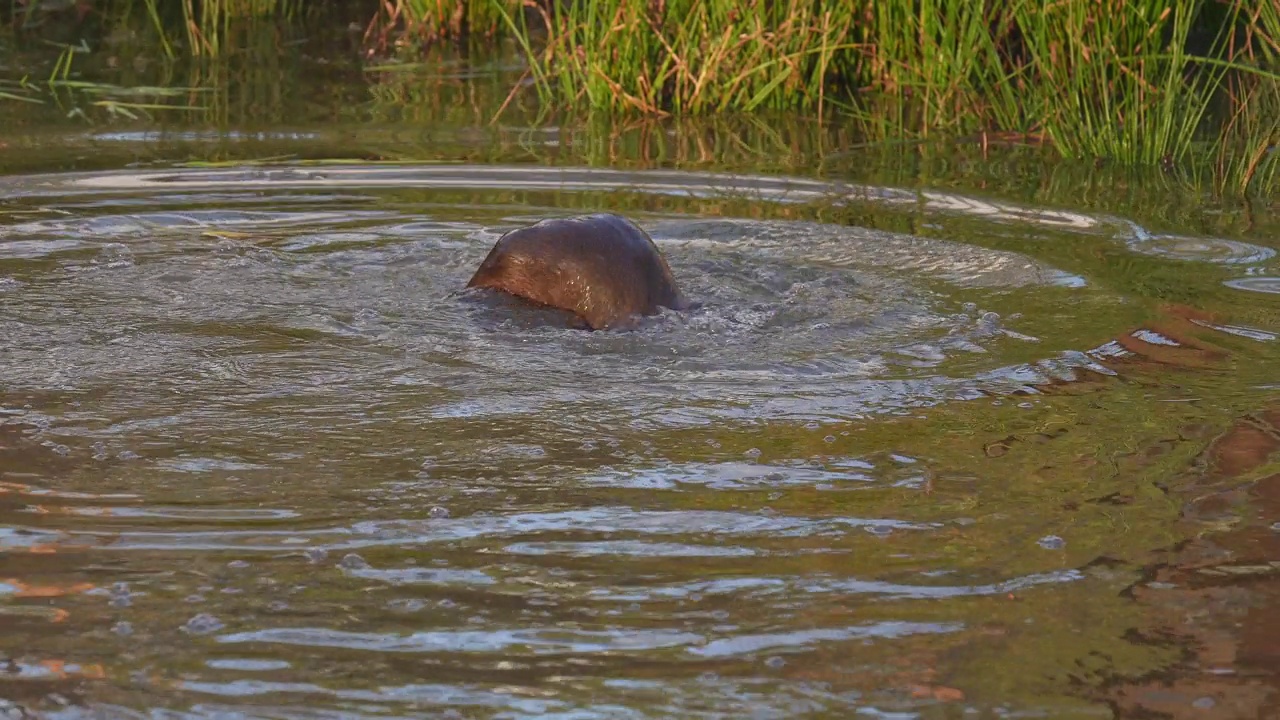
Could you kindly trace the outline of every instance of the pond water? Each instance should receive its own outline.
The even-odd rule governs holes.
[[[793,172],[460,162],[289,162],[197,168],[174,163],[199,137],[168,132],[30,133],[9,141],[37,153],[0,184],[0,717],[147,717],[714,718],[1243,716],[1273,705],[1278,689],[1280,529],[1278,359],[1280,281],[1272,224],[1234,228],[1131,216],[939,183],[897,186]],[[631,332],[584,333],[559,313],[460,289],[501,232],[539,219],[600,210],[623,212],[651,233],[697,310],[656,315]],[[343,155],[303,133],[288,140],[300,156]],[[123,148],[146,162],[93,158],[93,148]]]

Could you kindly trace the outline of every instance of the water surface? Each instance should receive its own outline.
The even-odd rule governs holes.
[[[1210,481],[1233,487],[1266,473],[1268,460],[1224,465],[1217,451],[1275,399],[1276,254],[1265,238],[1152,228],[1133,218],[965,193],[758,174],[513,165],[297,163],[254,167],[127,169],[0,178],[0,614],[6,627],[0,696],[52,717],[805,717],[1112,716],[1119,686],[1172,671],[1184,656],[1181,641],[1149,638],[1145,588],[1186,589],[1189,581],[1151,580],[1152,564],[1209,527],[1266,527],[1267,517],[1238,504],[1189,519],[1184,505]],[[501,232],[525,223],[587,210],[623,210],[651,233],[698,310],[659,314],[631,332],[584,333],[563,316],[461,287]],[[878,223],[824,221],[811,207],[877,215]],[[1175,708],[1203,709],[1206,690],[1170,700]],[[914,232],[880,229],[909,215]],[[1247,657],[1226,671],[1250,673]]]

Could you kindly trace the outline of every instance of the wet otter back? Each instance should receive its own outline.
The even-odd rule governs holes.
[[[544,220],[532,226],[507,232],[497,243],[466,286],[500,290],[540,304],[567,310],[578,315],[594,330],[626,325],[632,316],[655,314],[661,306],[682,310],[686,304],[675,285],[670,269],[650,237],[640,227],[617,215],[601,214],[575,218]]]

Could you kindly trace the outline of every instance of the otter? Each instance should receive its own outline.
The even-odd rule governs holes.
[[[580,217],[544,220],[533,225],[508,232],[500,238],[467,284],[467,288],[487,288],[511,294],[527,301],[572,312],[591,330],[632,327],[639,316],[656,314],[660,306],[682,311],[691,307],[679,291],[667,263],[648,234],[632,222],[615,214],[597,214]]]

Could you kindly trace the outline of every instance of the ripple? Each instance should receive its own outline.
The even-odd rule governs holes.
[[[66,508],[70,513],[121,518],[151,518],[189,521],[237,523],[274,520],[286,520],[301,517],[301,513],[287,509],[243,508],[204,508],[170,507],[153,505],[145,507],[94,507]]]
[[[665,557],[747,557],[759,554],[756,550],[745,547],[701,546],[682,544],[633,541],[596,541],[579,543],[567,542],[532,542],[509,544],[502,551],[518,555],[533,555],[537,556],[556,555],[579,558],[604,556]]]
[[[1270,294],[1280,294],[1280,277],[1252,276],[1253,277],[1240,278],[1224,281],[1224,285],[1233,289]]]
[[[238,140],[312,140],[320,137],[319,133],[296,131],[289,132],[279,131],[266,131],[214,130],[205,131],[189,130],[168,130],[94,132],[88,136],[96,141],[134,143],[153,143],[161,141],[184,141],[207,140],[217,141]]]
[[[430,544],[562,532],[590,532],[597,535],[624,534],[655,536],[698,534],[732,537],[770,536],[797,537],[838,534],[867,527],[928,531],[937,525],[896,520],[842,517],[819,520],[804,518],[720,511],[647,511],[624,507],[600,507],[556,512],[534,512],[414,521],[368,521],[346,527],[301,531],[276,530],[169,532],[134,532],[76,531],[75,538],[99,540],[105,550],[234,550],[274,552],[284,548],[320,547],[332,551],[392,545]]]
[[[1277,334],[1256,328],[1237,325],[1222,325],[1210,323],[1193,318],[1189,322],[1211,329],[1228,334],[1246,338],[1260,342],[1270,342],[1276,340]]]
[[[11,493],[36,497],[42,497],[71,500],[138,500],[142,498],[142,494],[130,493],[99,493],[68,491],[11,482],[0,482],[0,494]]]
[[[527,628],[500,630],[450,631],[429,631],[406,634],[344,632],[320,628],[274,628],[219,636],[218,642],[226,644],[257,643],[402,653],[464,652],[468,653],[499,652],[515,656],[638,651],[683,647],[704,641],[703,635],[676,630],[651,629],[642,631],[618,630],[592,631],[557,628]]]
[[[408,568],[378,569],[370,567],[342,568],[344,574],[354,577],[379,581],[394,585],[430,585],[434,586],[455,585],[482,586],[496,584],[497,580],[488,574],[481,571],[440,568]]]
[[[912,635],[951,633],[961,630],[963,625],[952,623],[881,622],[842,628],[829,628],[781,633],[747,634],[716,638],[674,630],[651,629],[641,632],[619,630],[597,631],[530,628],[488,631],[433,631],[399,635],[380,633],[355,633],[316,628],[281,628],[223,635],[216,639],[223,644],[256,643],[400,653],[437,653],[441,652],[500,653],[511,656],[630,652],[679,648],[692,655],[705,658],[750,655],[761,651],[784,649],[794,651],[809,648],[820,642],[838,642],[870,638],[899,638]]]
[[[639,489],[672,490],[689,485],[700,486],[714,490],[738,490],[806,486],[821,486],[831,489],[853,486],[863,486],[874,479],[864,472],[848,471],[835,471],[806,466],[762,465],[744,462],[700,463],[670,464],[659,467],[614,469],[595,474],[582,480],[583,485]]]
[[[267,436],[348,436],[378,419],[361,418],[362,407],[402,407],[400,419],[460,423],[553,418],[567,432],[588,434],[601,427],[652,429],[762,420],[841,420],[1019,391],[1035,381],[1024,366],[1001,367],[1002,343],[1043,341],[1024,320],[987,311],[981,302],[1009,303],[1008,292],[1061,292],[1063,302],[1101,300],[1106,291],[1023,255],[943,240],[817,223],[671,218],[646,223],[690,295],[703,303],[697,311],[657,315],[633,333],[584,333],[564,327],[563,316],[456,292],[500,230],[547,214],[518,207],[503,208],[488,222],[458,210],[409,214],[388,210],[293,207],[300,187],[373,193],[384,187],[487,188],[539,186],[746,192],[786,198],[853,191],[850,187],[814,180],[719,174],[452,166],[344,166],[319,169],[235,169],[72,175],[0,180],[0,188],[18,194],[62,193],[69,209],[144,186],[148,191],[128,202],[163,204],[172,192],[190,205],[204,194],[219,198],[216,208],[132,212],[117,198],[111,214],[69,215],[9,227],[15,232],[128,241],[136,266],[117,272],[70,272],[86,264],[75,252],[37,270],[58,283],[41,283],[25,297],[33,312],[8,334],[15,360],[0,369],[0,383],[16,388],[106,389],[149,378],[136,398],[116,398],[121,415],[144,403],[175,430],[198,433],[202,427],[236,422],[249,404],[273,406],[245,428]],[[222,251],[224,240],[130,240],[157,225],[182,233],[271,232]],[[165,458],[170,470],[246,472],[253,463],[215,457]],[[273,211],[235,206],[275,195],[283,206]],[[867,196],[901,202],[916,195],[883,189]],[[142,429],[136,419],[113,426],[118,433]],[[960,291],[977,293],[973,302],[958,302]]]
[[[1076,569],[1056,572],[1039,573],[992,583],[968,585],[913,584],[831,577],[772,577],[766,576],[730,577],[662,585],[656,584],[640,588],[594,588],[587,593],[589,598],[622,602],[659,602],[675,599],[706,596],[729,595],[740,601],[782,597],[830,595],[841,596],[881,596],[887,599],[904,600],[918,600],[1001,595],[1037,586],[1077,582],[1084,579],[1084,575]]]
[[[363,704],[389,702],[417,705],[469,706],[524,713],[529,717],[548,717],[547,713],[570,709],[570,703],[549,698],[527,697],[510,687],[489,690],[476,686],[437,684],[424,684],[384,686],[375,689],[331,688],[312,683],[241,680],[226,682],[184,680],[180,682],[181,689],[208,695],[241,698],[268,695],[327,695],[342,700],[359,702]],[[331,716],[325,713],[306,711],[291,705],[278,708],[263,708],[263,717],[350,718],[383,718],[386,714],[379,712],[364,714],[349,709]],[[205,710],[210,718],[243,715],[241,706],[224,709],[199,705],[196,710]],[[597,716],[574,714],[573,717],[591,718]],[[201,713],[196,713],[196,717],[206,717]]]
[[[1144,254],[1180,260],[1226,264],[1259,264],[1276,256],[1276,250],[1239,241],[1216,238],[1175,236],[1171,235],[1147,235],[1130,241],[1127,246],[1132,250]]]
[[[921,446],[916,417],[939,414],[957,437],[1074,417],[1072,392],[1036,402],[1053,416],[985,415],[985,408],[1057,383],[1113,375],[1126,333],[1147,343],[1179,345],[1184,337],[1131,321],[1134,297],[1006,247],[1028,247],[1035,227],[1068,244],[1084,233],[1114,243],[1116,227],[1138,234],[1133,250],[1210,263],[1259,261],[1267,249],[1230,241],[1151,235],[1118,219],[946,193],[761,175],[535,167],[344,165],[141,171],[0,178],[0,196],[17,209],[0,217],[0,259],[20,289],[21,311],[4,316],[3,406],[40,406],[39,451],[0,487],[0,554],[14,560],[0,585],[1,611],[31,643],[88,627],[113,659],[113,677],[132,678],[120,700],[186,716],[367,717],[446,712],[492,716],[782,718],[926,707],[912,684],[948,666],[937,657],[1081,597],[1118,597],[1108,578],[1062,567],[1083,548],[1026,553],[1064,517],[1096,512],[1093,505],[1038,504],[1025,482],[1004,488],[999,463],[972,464],[963,447]],[[587,333],[566,327],[563,314],[460,288],[499,234],[512,226],[614,201],[612,192],[780,203],[871,204],[980,220],[977,243],[823,223],[638,214],[699,308],[649,317],[635,332]],[[1043,437],[1049,455],[1087,445],[1088,424],[1067,423],[1068,443]],[[1003,619],[1008,594],[1050,598]],[[1260,341],[1275,337],[1260,328],[1204,325]],[[928,234],[959,224],[922,223]]]
[[[834,204],[857,202],[909,207],[936,213],[969,215],[987,221],[1029,224],[1075,231],[1092,231],[1113,223],[1137,227],[1128,221],[1051,208],[1039,208],[933,190],[922,191],[793,177],[664,170],[630,171],[599,168],[500,167],[458,164],[416,166],[392,165],[293,167],[285,165],[261,167],[151,171],[120,171],[21,178],[7,182],[10,195],[35,195],[59,192],[214,192],[221,190],[260,191],[312,188],[367,188],[396,187],[579,191],[617,190],[685,197],[719,198],[723,197],[752,198],[775,203],[806,203],[818,201]]]
[[[808,649],[818,642],[841,642],[855,639],[878,638],[899,638],[913,635],[954,633],[963,629],[963,625],[956,623],[929,623],[883,622],[866,625],[842,628],[827,628],[778,633],[743,635],[713,640],[701,646],[687,649],[688,653],[707,658],[718,658],[751,655],[764,651],[776,650],[793,651]]]
[[[280,229],[321,225],[328,226],[365,222],[375,219],[399,217],[395,213],[367,211],[330,212],[326,211],[293,212],[281,210],[264,211],[191,209],[180,212],[158,212],[64,217],[56,219],[32,221],[0,226],[0,239],[51,235],[56,239],[45,241],[50,249],[64,249],[78,245],[59,245],[70,235],[103,239],[136,240],[141,235],[149,238],[153,233],[180,231],[206,231],[219,229],[244,230]],[[20,244],[7,239],[0,247],[7,251]],[[36,257],[29,253],[21,257]]]
[[[270,660],[246,658],[223,658],[219,659],[210,659],[205,661],[206,666],[213,669],[218,669],[244,671],[266,671],[286,669],[292,666],[289,662],[281,660]]]

